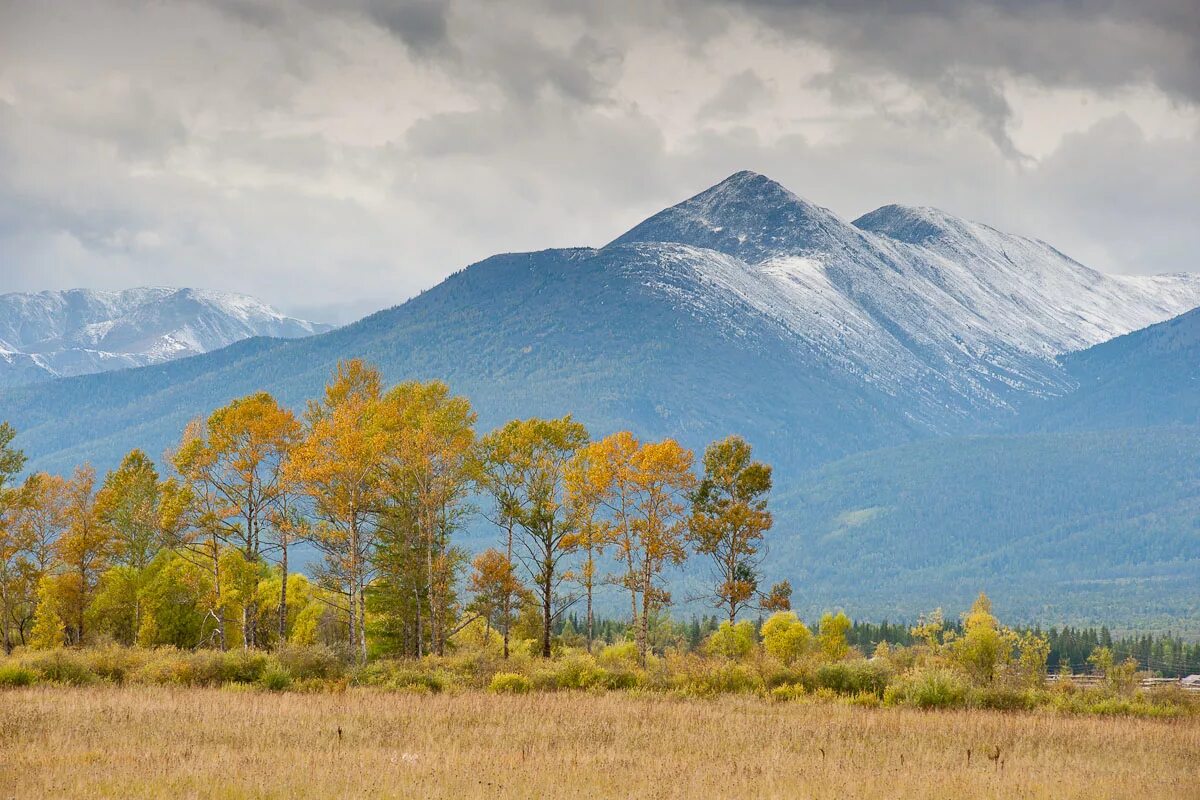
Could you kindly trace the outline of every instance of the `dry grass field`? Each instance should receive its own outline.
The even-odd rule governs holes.
[[[906,709],[866,709],[837,704],[775,703],[750,697],[703,700],[570,693],[499,696],[473,692],[433,695],[354,690],[339,694],[281,694],[223,689],[135,687],[36,687],[0,692],[0,798],[423,798],[635,797],[651,798],[973,798],[1199,798],[1200,725],[1195,719],[1151,720],[967,711],[923,712]]]

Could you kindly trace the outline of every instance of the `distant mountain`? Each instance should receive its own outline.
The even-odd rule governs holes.
[[[12,386],[70,376],[155,364],[186,356],[205,353],[253,336],[295,338],[329,330],[329,326],[289,317],[249,296],[208,290],[151,287],[112,292],[83,289],[0,294],[0,386]]]
[[[1015,428],[1023,430],[1090,430],[1172,425],[1200,425],[1200,310],[1194,310],[1175,318],[1117,338],[1080,352],[1065,355],[1060,360],[1071,385],[1069,392],[1032,406],[1015,421]]]
[[[1097,274],[1046,245],[933,211],[889,205],[850,224],[760,175],[742,171],[693,198],[655,215],[604,247],[497,256],[470,267],[406,303],[330,333],[290,342],[256,343],[142,370],[55,382],[0,394],[0,415],[16,424],[34,464],[59,468],[81,458],[109,464],[135,443],[157,453],[175,441],[186,419],[246,392],[266,388],[295,406],[317,393],[338,360],[359,355],[378,364],[388,379],[441,378],[474,400],[485,426],[519,415],[573,412],[599,433],[625,426],[646,435],[674,435],[695,446],[732,430],[744,433],[785,471],[807,468],[854,452],[938,434],[969,432],[1009,416],[1023,398],[1064,393],[1071,383],[1054,357],[1200,305],[1199,277],[1127,278]]]

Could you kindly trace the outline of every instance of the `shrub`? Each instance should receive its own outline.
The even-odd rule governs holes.
[[[805,697],[807,693],[806,689],[801,684],[783,684],[772,689],[769,696],[776,701],[789,701],[801,699]]]
[[[884,702],[888,705],[910,705],[920,708],[946,708],[964,705],[967,691],[962,679],[955,673],[944,669],[931,669],[907,675],[902,679],[888,686],[884,694]]]
[[[696,669],[688,671],[676,676],[676,688],[685,694],[696,696],[712,696],[722,694],[753,693],[761,693],[765,691],[765,683],[758,673],[747,666],[735,663],[726,662],[717,664],[703,663]]]
[[[59,649],[42,653],[27,661],[26,666],[37,674],[40,680],[71,685],[87,685],[95,682],[98,678],[77,658],[76,654]]]
[[[0,688],[13,688],[29,686],[36,682],[37,676],[33,670],[19,664],[12,663],[0,665]]]
[[[264,688],[273,691],[283,691],[289,688],[292,682],[292,676],[288,670],[277,664],[270,664],[263,672],[259,680],[259,684]]]
[[[310,646],[288,646],[280,648],[275,654],[276,661],[296,680],[318,679],[334,679],[345,675],[345,664],[331,648],[323,645],[312,645]]]
[[[1025,710],[1035,707],[1035,698],[1027,692],[1005,687],[975,688],[969,692],[967,698],[967,705],[976,708],[1003,711],[1010,711]]]
[[[869,691],[863,691],[850,696],[845,700],[849,705],[862,707],[875,708],[879,706],[881,702],[879,694]]]
[[[237,650],[224,653],[221,660],[219,680],[223,682],[244,683],[255,683],[259,681],[269,666],[269,658],[267,654],[261,652],[246,650]]]
[[[631,641],[625,641],[608,645],[601,650],[597,658],[599,663],[609,666],[616,666],[623,665],[630,666],[635,665],[639,662],[639,658],[636,643]]]
[[[493,676],[489,685],[489,691],[499,694],[527,694],[531,688],[530,680],[522,675],[515,673],[498,673]]]
[[[717,655],[736,660],[744,658],[755,648],[756,636],[754,625],[748,621],[732,624],[727,621],[721,623],[718,629],[709,636],[704,645],[705,652],[711,655]]]
[[[770,654],[785,664],[792,664],[811,647],[812,634],[808,627],[800,621],[795,612],[777,612],[764,622],[761,631],[764,649]]]
[[[442,692],[452,682],[447,673],[422,669],[420,665],[408,666],[393,661],[382,661],[369,664],[356,672],[354,682],[359,685],[436,694]]]
[[[830,689],[840,694],[857,694],[868,692],[882,697],[890,679],[890,671],[884,663],[859,660],[858,661],[830,663],[819,666],[815,674],[816,686]]]

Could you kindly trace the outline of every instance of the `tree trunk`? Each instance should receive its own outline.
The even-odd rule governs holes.
[[[281,647],[287,643],[287,601],[288,567],[288,545],[286,534],[281,532],[280,540],[281,548],[281,590],[278,623],[278,643]]]
[[[508,660],[510,653],[510,633],[512,614],[513,597],[511,590],[506,590],[503,601],[503,659]],[[513,538],[513,526],[512,519],[507,520],[506,562],[510,577],[513,570],[512,554]]]
[[[543,565],[543,580],[541,588],[543,611],[542,657],[547,658],[551,657],[551,623],[552,601],[552,582],[551,565],[548,563]]]
[[[86,569],[81,567],[80,572],[79,603],[77,625],[77,645],[82,647],[84,642],[84,617],[86,605]]]
[[[587,561],[586,600],[586,627],[587,651],[589,655],[592,653],[594,636],[593,595],[594,575],[594,557],[589,547]]]
[[[219,559],[219,549],[215,533],[211,541],[211,546],[213,562],[214,586],[216,597],[216,604],[215,615],[217,619],[218,633],[220,648],[224,652],[227,648],[226,629],[225,625]]]

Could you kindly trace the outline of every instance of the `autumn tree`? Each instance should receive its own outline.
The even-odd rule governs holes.
[[[184,481],[198,490],[197,495],[211,499],[208,523],[221,533],[221,539],[237,547],[247,562],[258,566],[265,546],[287,542],[274,534],[286,491],[282,467],[290,449],[299,437],[301,427],[292,413],[280,406],[270,394],[261,392],[234,401],[215,411],[183,443],[173,458],[174,466]],[[252,599],[243,609],[243,646],[255,646],[258,623],[255,605]]]
[[[715,568],[717,584],[711,596],[714,604],[725,611],[730,622],[734,622],[739,611],[759,605],[763,537],[773,522],[767,507],[767,498],[772,485],[772,471],[770,466],[752,459],[752,447],[739,436],[731,436],[707,446],[703,459],[704,474],[690,497],[692,507],[688,537],[697,554],[707,557]]]
[[[0,425],[0,614],[4,615],[0,623],[5,653],[11,653],[14,646],[13,624],[28,617],[17,609],[28,608],[27,598],[29,547],[19,523],[24,496],[19,487],[12,485],[26,462],[23,452],[11,445],[17,432],[9,423],[3,421]]]
[[[761,608],[765,611],[778,612],[791,610],[791,598],[793,590],[789,581],[784,580],[773,584],[762,601]]]
[[[386,496],[384,460],[388,444],[388,431],[378,421],[379,403],[382,395],[380,374],[375,369],[356,359],[339,363],[320,400],[310,401],[306,415],[307,430],[288,458],[284,476],[306,499],[313,518],[305,534],[323,554],[325,561],[321,576],[328,587],[345,597],[350,648],[361,661],[367,658],[365,592],[370,579],[378,515]]]
[[[696,480],[692,472],[693,454],[670,438],[659,442],[641,443],[628,432],[618,432],[596,443],[588,451],[591,492],[612,517],[614,543],[626,570],[619,583],[630,593],[631,619],[640,660],[644,662],[648,645],[649,623],[653,613],[669,604],[670,595],[662,584],[662,574],[668,565],[682,563],[686,557],[684,545],[687,528],[685,501]]]
[[[66,612],[64,621],[68,626],[70,639],[75,644],[82,644],[85,639],[85,620],[87,608],[96,588],[100,576],[107,567],[113,554],[113,537],[109,529],[99,521],[96,507],[95,472],[88,464],[76,469],[71,479],[66,482],[66,530],[55,544],[55,552],[63,578],[62,587]]]
[[[473,596],[470,609],[484,618],[488,631],[494,629],[507,631],[515,620],[514,609],[529,593],[515,573],[512,561],[502,552],[493,547],[476,556],[472,563],[472,571],[468,581],[469,590]]]
[[[483,510],[484,517],[500,530],[503,554],[509,572],[514,572],[514,532],[519,520],[522,498],[522,463],[516,458],[518,442],[516,423],[510,423],[483,436],[478,442],[472,468],[472,475],[478,492],[491,500],[491,507]],[[515,593],[500,598],[499,617],[503,659],[509,658],[511,626],[516,617],[519,600]]]
[[[503,439],[514,492],[508,512],[516,522],[516,558],[528,575],[541,610],[541,655],[550,657],[554,620],[570,605],[570,600],[561,596],[561,586],[567,576],[564,561],[576,548],[575,523],[567,488],[568,466],[575,453],[589,441],[586,428],[568,416],[556,419],[533,418],[508,422],[496,435]]]
[[[851,621],[844,612],[840,611],[835,614],[831,613],[824,613],[819,621],[818,632],[818,644],[825,658],[831,661],[837,661],[846,657],[850,650],[847,638],[847,634],[852,625]]]
[[[602,478],[597,481],[597,471],[603,467],[595,462],[601,456],[595,446],[589,445],[579,449],[569,464],[566,477],[574,525],[574,532],[569,544],[582,555],[582,562],[578,568],[576,579],[583,589],[585,601],[585,634],[587,651],[591,654],[595,635],[594,595],[599,579],[597,565],[607,548],[615,542],[617,527],[610,519],[600,513],[603,498],[606,491]]]
[[[464,503],[471,484],[475,440],[474,425],[476,417],[465,397],[452,396],[446,384],[436,381],[425,383],[410,381],[395,386],[379,400],[376,419],[383,438],[381,483],[385,505],[407,506],[422,542],[425,567],[428,632],[431,652],[441,655],[450,632],[448,620],[451,614],[453,585],[462,554],[450,547],[450,533],[458,527],[465,511]]]
[[[1011,662],[1013,650],[1017,643],[1015,634],[1002,626],[992,612],[991,602],[986,594],[980,593],[970,609],[963,617],[963,635],[952,642],[952,651],[955,658],[965,671],[978,683],[989,684],[993,682],[999,670]]]
[[[162,546],[160,523],[160,494],[159,475],[153,463],[143,451],[135,449],[125,456],[118,468],[107,474],[96,498],[96,515],[100,524],[106,528],[111,538],[111,560],[115,566],[101,579],[111,584],[122,584],[131,607],[127,644],[132,642],[141,623],[141,595],[147,568]]]

